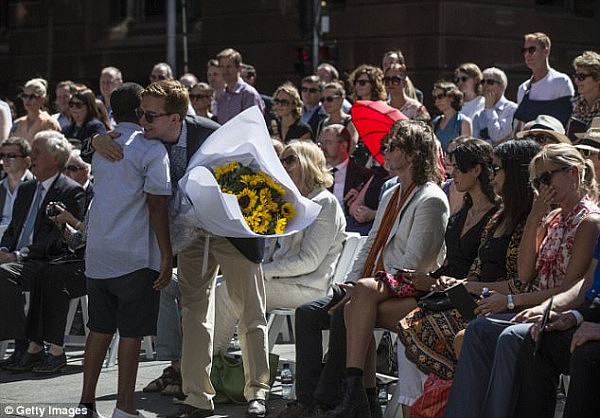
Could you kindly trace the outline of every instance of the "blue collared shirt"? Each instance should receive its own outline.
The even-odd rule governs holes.
[[[487,109],[479,110],[475,115],[473,121],[473,136],[483,139],[493,144],[509,136],[513,129],[512,124],[514,114],[517,108],[517,103],[507,100],[503,95],[494,105],[491,109]]]

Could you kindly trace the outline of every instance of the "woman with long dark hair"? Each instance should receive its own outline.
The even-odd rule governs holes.
[[[73,121],[62,133],[68,138],[74,138],[82,141],[96,134],[104,134],[107,130],[105,125],[100,121],[100,117],[96,103],[96,99],[94,94],[89,88],[85,88],[76,90],[69,102],[70,113]]]

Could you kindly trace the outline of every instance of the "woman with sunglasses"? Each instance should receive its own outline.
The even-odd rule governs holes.
[[[302,107],[302,103],[299,92],[292,83],[286,82],[277,88],[273,96],[273,112],[275,116],[274,131],[274,136],[287,144],[293,139],[308,140],[314,139],[309,125],[301,121]]]
[[[443,113],[433,119],[432,124],[436,135],[442,146],[442,151],[447,152],[448,145],[453,138],[462,135],[470,136],[472,133],[472,128],[471,119],[461,112],[464,96],[454,83],[441,81],[434,84],[432,92],[435,106]]]
[[[383,74],[381,69],[367,64],[362,64],[355,69],[350,75],[348,81],[350,85],[352,103],[358,100],[381,101],[387,100],[385,88],[383,84]],[[352,156],[357,163],[364,166],[369,164],[369,161],[372,160],[370,151],[360,138],[353,124],[350,124],[348,128],[353,137]]]
[[[103,134],[107,132],[107,128],[104,123],[100,121],[100,115],[97,108],[95,95],[89,88],[80,88],[74,92],[69,102],[69,106],[72,122],[62,133],[69,138],[74,138],[82,141],[97,134]]]
[[[60,131],[60,126],[56,120],[51,117],[44,109],[46,101],[47,89],[47,81],[40,78],[36,78],[27,81],[20,96],[26,113],[26,115],[15,120],[11,130],[10,135],[20,137],[25,139],[31,144],[36,133],[47,129]]]
[[[482,73],[479,67],[473,63],[464,63],[455,69],[454,74],[454,82],[464,96],[461,112],[472,120],[476,113],[484,109],[485,100],[482,94],[481,79],[482,81]]]
[[[216,120],[216,119],[211,112],[211,105],[214,95],[214,90],[208,83],[200,82],[193,86],[190,91],[189,96],[190,101],[195,111],[197,116],[201,116],[210,119]]]
[[[342,84],[336,81],[323,85],[321,101],[324,109],[327,115],[324,119],[320,121],[317,129],[316,138],[320,138],[321,130],[327,126],[334,124],[340,124],[346,127],[351,123],[351,116],[345,113],[342,105],[345,98],[345,91]]]
[[[574,143],[578,143],[578,138],[573,134],[584,132],[589,128],[593,118],[600,116],[600,54],[592,51],[586,51],[574,59],[573,64],[575,72],[573,75],[574,82],[577,89],[578,95],[575,99],[573,111],[567,126],[567,134]]]
[[[568,144],[553,144],[545,146],[529,163],[530,180],[535,192],[534,203],[528,216],[519,250],[518,260],[519,280],[530,288],[530,292],[507,295],[492,291],[490,296],[479,301],[476,313],[482,315],[501,312],[509,312],[492,318],[481,317],[468,324],[445,417],[493,416],[515,416],[516,411],[511,410],[514,405],[510,401],[519,349],[532,324],[524,323],[525,318],[515,312],[540,304],[552,296],[569,289],[585,276],[590,267],[598,234],[598,222],[600,210],[595,203],[598,195],[593,165],[589,160],[585,160],[573,146]]]
[[[406,78],[406,67],[398,63],[393,63],[386,69],[383,81],[389,97],[388,104],[393,107],[399,109],[407,118],[415,120],[420,120],[428,122],[431,118],[424,105],[418,101],[409,97],[406,92],[406,87],[407,83]]]

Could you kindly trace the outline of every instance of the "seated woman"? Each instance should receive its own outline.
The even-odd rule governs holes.
[[[365,244],[353,266],[350,278],[359,279],[354,287],[348,284],[342,285],[347,293],[341,303],[345,305],[345,320],[347,332],[347,390],[341,405],[329,414],[335,417],[357,417],[370,416],[370,407],[362,379],[364,368],[374,366],[365,358],[374,358],[374,343],[372,339],[372,331],[376,323],[378,304],[383,303],[390,307],[391,311],[398,309],[396,302],[400,301],[384,284],[373,278],[377,272],[384,271],[394,272],[400,268],[409,268],[428,271],[440,267],[444,254],[443,236],[447,225],[449,211],[447,199],[439,185],[441,175],[437,161],[437,144],[431,128],[423,122],[404,120],[393,124],[384,156],[385,166],[396,173],[399,180],[398,185],[386,192],[376,216],[374,225]],[[367,389],[375,387],[374,369],[367,369],[371,380],[366,382]]]
[[[69,102],[70,113],[73,121],[62,133],[68,138],[74,138],[82,141],[96,134],[103,134],[107,131],[106,126],[99,120],[100,116],[97,109],[93,92],[87,88],[76,90]]]
[[[536,191],[533,205],[527,220],[519,249],[518,266],[520,280],[535,291],[516,294],[511,290],[508,295],[499,292],[479,301],[477,313],[484,315],[489,313],[510,312],[496,317],[482,317],[470,322],[467,328],[446,411],[446,417],[468,417],[493,416],[515,416],[510,399],[518,356],[523,339],[528,332],[531,324],[517,323],[523,320],[513,312],[537,305],[551,296],[567,290],[585,275],[590,266],[598,233],[597,225],[600,211],[596,205],[597,191],[594,169],[591,162],[582,158],[576,148],[567,144],[552,144],[544,147],[534,158],[529,166],[531,182]]]
[[[429,277],[423,273],[412,277],[413,282],[419,290],[428,290],[435,281],[435,276],[448,275],[464,278],[477,254],[481,232],[489,219],[497,209],[496,202],[497,198],[491,185],[492,171],[492,147],[485,142],[472,138],[457,146],[450,159],[455,169],[456,186],[458,190],[465,193],[465,203],[462,209],[450,218],[445,236],[447,251],[446,258],[442,266]],[[416,298],[399,290],[407,287],[390,275],[377,274],[383,283],[378,283],[377,279],[369,278],[359,280],[352,291],[350,301],[345,307],[347,330],[347,366],[365,370],[369,361],[368,345],[374,325],[381,326],[391,330],[396,330],[396,324],[403,316],[416,307]],[[415,256],[415,252],[408,252],[395,264],[397,269],[416,262],[409,256]],[[372,375],[363,377],[368,386],[375,381],[374,370]],[[363,314],[362,318],[357,315],[359,308]],[[402,380],[406,377],[399,373]],[[370,315],[364,315],[365,309]]]
[[[393,63],[385,71],[385,75],[383,81],[389,96],[388,104],[393,107],[399,109],[404,115],[410,119],[417,120],[429,121],[431,118],[424,105],[418,101],[409,97],[406,91],[407,83],[406,66],[398,63]]]
[[[482,94],[482,88],[481,81],[483,77],[482,72],[478,66],[474,63],[463,63],[454,70],[454,81],[459,90],[463,93],[464,97],[463,105],[461,109],[461,112],[472,120],[475,114],[484,108],[484,98]]]
[[[446,152],[449,144],[452,139],[461,135],[472,136],[472,123],[470,118],[460,112],[463,104],[463,93],[453,83],[447,82],[436,82],[433,88],[433,97],[435,106],[443,113],[433,119],[432,123],[436,136],[441,143],[443,152]]]
[[[456,185],[454,183],[453,175],[454,167],[451,161],[451,155],[458,145],[471,137],[467,136],[458,136],[451,141],[448,146],[448,151],[443,158],[444,167],[447,178],[442,184],[442,188],[447,195],[450,207],[450,212],[452,215],[462,208],[464,200],[464,193],[457,191]]]
[[[39,280],[35,280],[30,295],[30,306],[26,321],[25,337],[30,341],[27,352],[32,355],[44,352],[44,342],[50,343],[49,348],[41,363],[34,366],[24,363],[17,363],[9,368],[14,373],[32,372],[39,375],[49,375],[57,373],[66,366],[66,358],[63,347],[68,312],[71,299],[77,298],[87,294],[85,273],[84,253],[86,224],[80,221],[68,211],[59,205],[54,205],[54,211],[58,214],[51,218],[58,225],[63,228],[63,240],[73,252],[73,256],[67,259],[50,264]]]
[[[292,141],[285,148],[280,157],[283,165],[303,196],[307,197],[322,207],[318,216],[312,224],[303,230],[292,235],[268,239],[262,268],[264,273],[267,307],[267,312],[280,308],[294,308],[306,302],[326,295],[346,236],[345,231],[346,223],[343,211],[335,196],[326,189],[334,183],[332,177],[327,169],[324,154],[316,144],[306,141]],[[229,292],[238,290],[222,285],[216,287],[214,352],[226,351],[234,331],[237,317],[229,297]],[[228,284],[226,277],[224,283]]]
[[[26,82],[22,92],[19,96],[22,100],[26,115],[15,120],[10,132],[10,136],[14,136],[24,138],[31,144],[36,133],[48,129],[60,131],[60,126],[57,121],[50,116],[44,109],[47,93],[47,81],[40,78],[35,78]]]
[[[286,144],[294,139],[309,140],[313,139],[313,134],[309,125],[301,121],[302,103],[298,90],[289,82],[279,86],[273,95],[273,112],[275,116],[274,136],[281,140]]]
[[[509,286],[516,293],[520,287],[517,278],[517,255],[526,219],[530,211],[533,195],[528,182],[528,164],[536,153],[540,150],[540,146],[532,140],[513,141],[502,144],[494,149],[494,174],[492,182],[495,191],[502,199],[502,207],[492,218],[484,228],[474,262],[465,278],[465,285],[473,294],[479,296],[483,287],[501,290],[507,293]],[[453,308],[439,312],[426,312],[418,308],[402,319],[399,331],[399,338],[405,349],[405,357],[409,360],[424,374],[434,373],[444,379],[452,379],[458,354],[453,347],[455,335],[467,325],[457,310]],[[426,290],[432,282],[424,280],[417,274],[418,279],[412,279],[417,289]],[[446,284],[452,284],[462,277],[446,274],[439,279]],[[422,385],[414,393],[412,397],[417,396],[422,392]]]
[[[346,94],[342,84],[338,82],[332,82],[324,85],[322,91],[322,96],[321,101],[326,112],[327,116],[322,120],[319,123],[315,137],[320,140],[320,135],[324,127],[334,124],[339,124],[345,127],[352,121],[351,116],[345,113],[342,107]]]

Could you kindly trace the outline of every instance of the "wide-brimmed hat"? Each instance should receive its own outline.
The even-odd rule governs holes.
[[[600,148],[600,117],[595,117],[587,131],[583,133],[575,133],[575,136],[581,140],[576,146],[577,148],[582,149],[587,149],[591,151],[598,151]]]
[[[543,133],[553,137],[560,143],[571,143],[570,139],[565,134],[565,130],[561,122],[557,119],[548,115],[539,115],[537,118],[525,124],[524,129],[516,134],[516,138],[523,138],[538,133]]]

